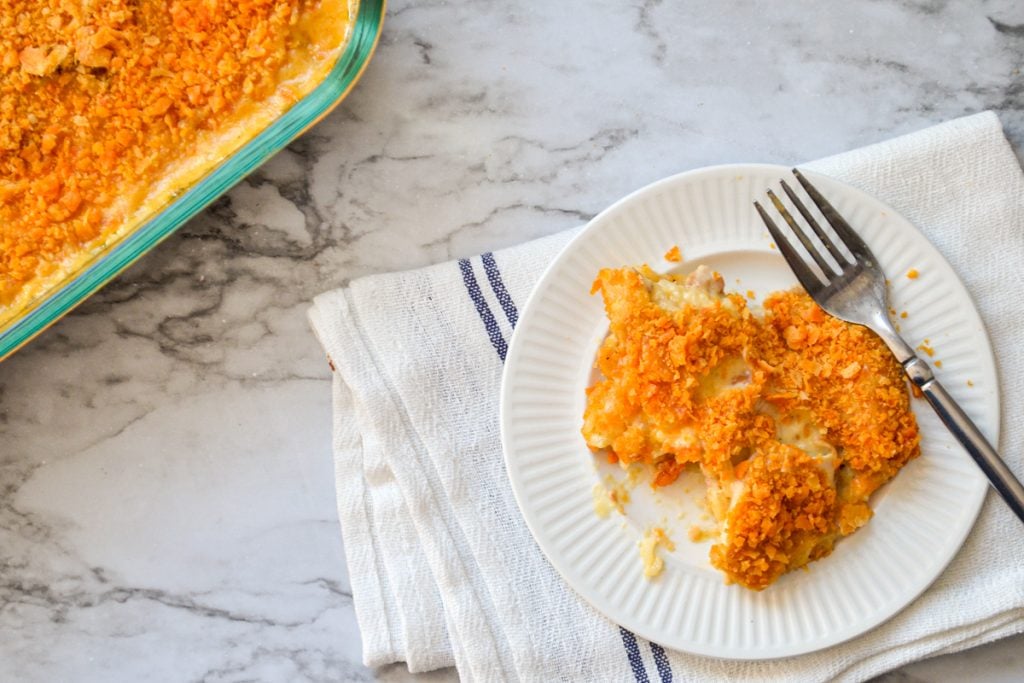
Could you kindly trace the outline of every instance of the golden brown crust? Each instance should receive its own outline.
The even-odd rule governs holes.
[[[263,101],[272,93],[281,96],[280,70],[297,57],[294,48],[305,39],[299,13],[319,3],[299,0],[172,0],[108,0],[86,3],[79,0],[2,0],[0,15],[0,306],[9,304],[25,284],[50,273],[125,222],[172,161],[208,155],[212,150],[195,148],[204,132],[217,131],[234,122],[243,104]],[[299,92],[283,96],[291,103]]]
[[[773,441],[765,441],[750,460],[743,481],[744,490],[726,516],[727,527],[724,541],[712,546],[710,553],[711,562],[731,579],[755,590],[763,589],[785,572],[829,553],[835,536],[833,521],[836,493],[817,460],[798,448]]]
[[[602,269],[593,287],[603,295],[611,328],[596,361],[603,377],[589,388],[582,433],[592,449],[608,449],[610,459],[650,466],[655,487],[670,484],[687,464],[699,463],[709,483],[709,503],[727,532],[711,553],[712,562],[732,580],[754,589],[764,588],[784,572],[830,553],[836,537],[853,532],[871,518],[868,497],[919,452],[919,435],[900,368],[879,339],[867,330],[827,316],[804,292],[778,292],[767,298],[763,320],[751,314],[740,295],[701,295],[701,305],[684,305],[670,311],[656,303],[652,290],[662,278],[647,269]],[[805,425],[795,437],[782,436],[789,423]],[[704,280],[705,291],[721,290],[722,280]],[[670,278],[678,286],[683,278]]]
[[[827,315],[802,291],[772,294],[765,302],[768,327],[774,334],[767,335],[766,358],[780,370],[779,383],[802,389],[806,397],[803,402],[810,410],[815,421],[833,446],[841,450],[841,461],[853,471],[847,498],[853,503],[863,502],[880,486],[893,477],[905,463],[919,453],[919,435],[916,421],[911,411],[903,372],[881,340],[866,328],[846,323]]]

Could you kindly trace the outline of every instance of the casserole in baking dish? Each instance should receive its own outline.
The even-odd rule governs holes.
[[[5,3],[0,20],[0,336],[0,357],[6,356],[116,274],[324,114],[344,96],[365,66],[378,37],[384,4],[379,0],[145,0],[93,3],[80,0]]]

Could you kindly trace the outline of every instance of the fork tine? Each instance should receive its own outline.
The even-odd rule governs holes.
[[[808,293],[812,295],[823,287],[823,283],[819,279],[807,265],[799,254],[792,246],[759,202],[755,201],[754,205],[766,227],[776,243],[785,259],[801,284]]]
[[[823,229],[801,200],[786,182],[782,179],[781,184],[784,191],[796,207],[799,212],[806,221],[825,247],[836,261],[841,270],[851,264],[843,253],[834,243],[830,237]]]
[[[831,204],[803,175],[799,170],[794,168],[792,172],[832,227],[839,238],[857,259],[859,261],[875,262],[875,258],[868,247],[847,222],[835,209]]]
[[[776,208],[805,249],[819,267],[826,280],[830,280],[839,275],[820,253],[810,240],[805,232],[795,220],[783,203],[773,191],[769,189],[766,193]]]

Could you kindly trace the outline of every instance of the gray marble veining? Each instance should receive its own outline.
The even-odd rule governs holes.
[[[0,369],[0,680],[407,680],[401,666],[375,672],[363,669],[334,505],[330,447],[329,370],[304,318],[311,297],[363,274],[409,268],[504,246],[580,224],[628,191],[682,169],[731,161],[795,162],[835,153],[978,110],[995,108],[1018,149],[1024,141],[1024,5],[1013,0],[967,2],[914,0],[831,3],[750,1],[552,3],[394,0],[379,49],[361,83],[335,112]],[[1024,636],[915,665],[885,676],[886,681],[1018,680],[1024,673]],[[451,671],[418,678],[450,681]]]

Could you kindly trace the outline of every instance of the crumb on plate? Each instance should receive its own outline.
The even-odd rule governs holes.
[[[616,511],[621,515],[625,515],[624,505],[630,502],[630,492],[623,482],[617,480],[610,475],[606,475],[603,483],[599,482],[595,484],[592,490],[593,501],[595,514],[602,519],[608,517],[612,511]]]
[[[646,530],[638,544],[643,567],[643,573],[646,578],[654,578],[661,574],[664,568],[664,560],[658,551],[659,547],[671,552],[675,550],[675,545],[660,526]]]

